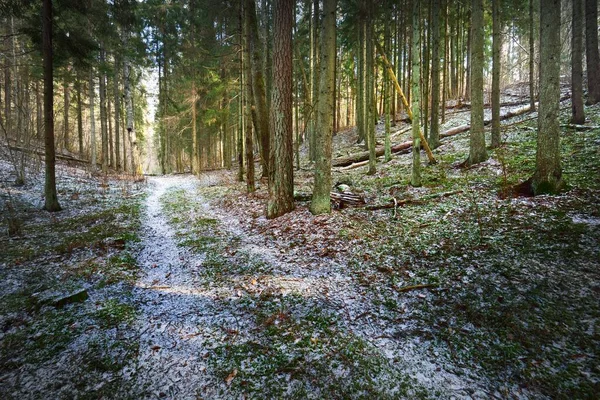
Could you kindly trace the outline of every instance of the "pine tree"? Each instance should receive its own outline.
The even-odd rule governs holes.
[[[493,39],[492,48],[492,94],[491,98],[492,106],[492,125],[491,144],[493,148],[499,147],[501,143],[500,124],[500,70],[501,50],[502,46],[501,39],[500,12],[500,4],[501,0],[492,0]]]
[[[294,1],[290,0],[278,0],[274,6],[273,72],[273,79],[271,103],[271,130],[274,134],[274,145],[271,151],[271,160],[273,164],[272,172],[269,176],[269,200],[267,206],[267,218],[276,218],[294,209],[293,186],[293,140],[292,117],[292,38]]]
[[[598,0],[585,0],[586,37],[586,55],[588,82],[588,104],[595,104],[600,102],[600,57],[598,45]]]
[[[421,44],[420,25],[420,10],[418,1],[413,0],[412,3],[412,57],[411,88],[412,128],[413,145],[412,156],[412,168],[411,185],[416,187],[421,186],[420,145],[420,66],[421,62],[419,53],[419,49]]]
[[[332,132],[333,134],[332,118],[334,105],[333,100],[333,92],[335,88],[334,74],[336,51],[336,0],[323,0],[323,15],[321,43],[321,58],[320,73],[319,98],[317,114],[317,145],[316,150],[313,194],[310,209],[313,214],[329,213],[331,209],[330,195],[331,183]]]
[[[581,124],[585,123],[585,119],[583,99],[583,67],[582,63],[583,49],[583,28],[582,24],[583,20],[583,0],[572,0],[572,31],[571,52],[572,74],[571,85],[572,83],[572,113],[571,122],[575,124]]]
[[[483,0],[472,0],[471,19],[471,83],[470,87],[471,99],[471,114],[470,147],[469,156],[466,162],[467,166],[479,163],[486,160],[488,157],[485,145],[484,126],[483,99],[483,82],[484,46],[483,29],[484,25],[483,4]]]
[[[561,190],[564,185],[560,160],[560,130],[558,117],[559,113],[560,87],[560,52],[556,51],[560,46],[561,4],[560,0],[550,0],[541,2],[540,9],[540,93],[536,158],[536,169],[530,184],[534,194],[555,193]]]
[[[43,58],[44,82],[44,114],[45,146],[45,202],[44,209],[51,212],[60,211],[61,209],[57,196],[55,168],[55,149],[54,126],[54,110],[53,105],[54,99],[53,76],[53,45],[52,41],[53,19],[52,0],[44,0],[42,8]]]

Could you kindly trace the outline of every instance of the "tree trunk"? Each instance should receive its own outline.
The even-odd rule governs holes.
[[[91,165],[92,171],[95,171],[97,166],[96,153],[96,135],[95,124],[94,105],[95,93],[94,80],[95,80],[93,67],[90,68],[89,87],[89,101],[90,123],[90,155]]]
[[[107,174],[108,170],[109,155],[108,154],[108,142],[107,119],[106,96],[106,74],[101,71],[99,78],[100,78],[99,85],[100,116],[101,138],[101,142],[102,172]],[[100,63],[103,67],[105,60],[105,51],[101,46],[100,53]]]
[[[252,72],[252,84],[254,99],[256,122],[255,127],[260,146],[261,161],[262,169],[262,176],[267,178],[270,174],[270,148],[269,113],[267,106],[266,90],[261,59],[261,46],[259,38],[255,0],[246,0],[246,7],[245,11],[246,17],[246,22],[249,26],[250,39],[249,46],[249,51],[252,58],[247,61],[250,63]]]
[[[483,94],[483,71],[484,41],[483,34],[484,23],[483,0],[472,0],[471,21],[471,86],[471,117],[470,148],[469,157],[465,165],[472,165],[486,160],[488,157],[485,144],[484,127]]]
[[[64,81],[63,86],[64,94],[63,92],[64,98],[63,96],[64,104],[64,118],[63,120],[64,124],[63,129],[64,127],[64,135],[63,139],[64,139],[63,143],[64,149],[69,150],[69,119],[70,97],[69,86],[68,73],[69,75],[68,69],[68,65],[66,68]]]
[[[583,0],[572,0],[572,40],[571,44],[572,82],[572,94],[571,98],[572,106],[572,112],[571,123],[576,124],[585,124],[585,118],[583,100],[583,67],[582,63],[583,53],[583,4]]]
[[[129,155],[130,171],[132,174],[136,174],[136,167],[134,157],[134,145],[132,136],[135,135],[134,128],[133,103],[132,101],[131,78],[131,69],[129,60],[126,58],[124,61],[124,92],[126,115],[126,119],[127,141],[129,149]]]
[[[501,143],[500,124],[500,72],[501,46],[502,48],[501,39],[500,6],[500,0],[492,0],[493,39],[492,48],[492,96],[491,100],[492,106],[492,125],[491,144],[493,148],[499,147]]]
[[[51,212],[60,211],[61,209],[57,197],[55,167],[55,152],[53,94],[53,59],[52,36],[52,0],[44,0],[42,13],[43,47],[44,94],[45,152],[45,202],[44,209]]]
[[[250,52],[249,45],[251,40],[250,37],[249,27],[247,23],[243,23],[244,35],[243,57],[245,61],[244,64],[244,80],[246,84],[245,98],[246,100],[245,110],[246,120],[245,145],[246,173],[247,193],[251,193],[255,191],[255,174],[252,125],[252,101],[253,97],[251,79]]]
[[[420,33],[420,16],[419,1],[413,0],[412,5],[412,29],[413,33],[412,38],[412,59],[411,70],[412,78],[411,82],[412,90],[411,102],[412,114],[412,134],[413,140],[411,185],[417,187],[421,186],[420,146],[420,66],[421,62],[419,54],[421,34]]]
[[[588,84],[588,104],[595,104],[600,102],[600,58],[598,44],[598,0],[586,0],[585,5],[586,31],[586,53]]]
[[[529,0],[529,84],[530,106],[531,110],[535,112],[535,83],[534,79],[535,65],[535,39],[534,34],[535,30],[534,11],[534,0]]]
[[[313,194],[310,209],[313,214],[321,214],[331,212],[330,192],[331,188],[332,133],[333,92],[335,88],[334,74],[336,51],[336,0],[323,0],[323,25],[321,41],[321,56],[319,98],[317,116],[317,145],[316,152]]]
[[[370,155],[369,160],[369,167],[367,173],[369,175],[374,175],[376,172],[376,164],[377,160],[376,156],[375,123],[377,116],[375,93],[375,77],[374,50],[373,46],[374,42],[374,32],[373,4],[367,0],[366,3],[367,12],[366,29],[366,75],[367,79],[366,86],[365,107],[367,111],[365,114],[366,120],[368,150]]]
[[[556,49],[560,48],[561,0],[547,0],[540,3],[540,24],[540,94],[536,159],[536,169],[531,182],[531,187],[534,194],[555,193],[559,191],[563,185],[560,157],[559,105],[560,97],[560,53]]]
[[[294,14],[294,0],[277,0],[274,6],[273,64],[272,75],[273,83],[271,91],[271,131],[274,135],[273,146],[269,163],[272,167],[272,172],[269,176],[269,197],[266,214],[267,218],[276,218],[294,209],[293,188],[293,139],[292,116],[292,75],[293,69],[292,62],[293,58],[292,37]],[[325,60],[321,60],[322,65]]]
[[[197,100],[196,93],[195,76],[192,85],[192,92],[191,97],[192,105],[191,103],[192,115],[192,155],[191,166],[192,174],[198,174],[200,170],[199,165],[199,159],[197,137]]]
[[[115,162],[116,170],[119,171],[121,170],[120,144],[120,123],[121,101],[121,97],[119,89],[119,70],[120,72],[119,63],[117,57],[115,57],[115,68],[114,83],[114,122],[115,128],[114,132],[115,138]]]
[[[81,77],[79,71],[77,71],[77,76],[75,86],[76,90],[77,110],[77,120],[78,142],[78,149],[79,157],[83,159],[83,108],[81,94]]]
[[[429,134],[429,144],[432,149],[439,147],[440,143],[439,134],[440,127],[439,122],[440,94],[440,0],[433,0],[432,5],[432,66],[431,71],[432,75],[431,116],[431,126]]]

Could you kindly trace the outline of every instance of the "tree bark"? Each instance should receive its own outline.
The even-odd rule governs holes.
[[[53,16],[51,0],[44,0],[42,9],[43,51],[44,93],[44,110],[45,152],[45,202],[44,209],[51,212],[60,211],[61,209],[57,197],[55,167],[55,151],[53,95],[53,62],[52,27]]]
[[[535,39],[534,34],[535,30],[534,11],[534,0],[529,0],[529,84],[530,106],[531,110],[535,112],[535,83],[534,79],[535,65]]]
[[[367,143],[370,156],[369,161],[368,175],[374,175],[376,172],[376,157],[375,122],[377,117],[375,93],[375,77],[374,50],[373,46],[374,42],[374,32],[373,4],[367,0],[365,3],[367,10],[365,45],[366,51],[366,79],[367,77],[366,88],[365,105],[366,111],[365,115],[366,119],[366,125]]]
[[[492,106],[492,121],[491,144],[493,148],[499,147],[501,143],[500,124],[500,71],[501,67],[500,63],[501,57],[501,46],[502,48],[501,37],[500,6],[501,0],[492,0],[493,39],[492,48],[492,96],[491,100]]]
[[[439,131],[440,85],[440,0],[433,0],[432,7],[432,69],[431,67],[432,79],[431,122],[431,126],[429,134],[429,144],[431,148],[436,148],[440,146]]]
[[[336,51],[336,0],[323,0],[323,27],[321,41],[321,56],[319,98],[317,116],[317,146],[316,151],[313,194],[310,209],[313,214],[331,213],[330,190],[331,192],[332,133],[333,93],[335,86],[334,74]]]
[[[90,68],[89,87],[89,101],[90,123],[90,149],[91,167],[92,171],[96,170],[97,163],[96,156],[96,136],[95,123],[94,106],[95,94],[94,81],[95,79],[93,67]]]
[[[583,53],[583,4],[583,0],[572,0],[572,34],[571,49],[572,77],[571,81],[572,89],[572,95],[571,99],[572,105],[572,112],[571,123],[576,124],[585,124],[585,119],[583,97],[583,67],[582,63]]]
[[[591,105],[600,102],[600,57],[598,45],[598,0],[585,0],[586,36],[586,53],[588,84],[588,98],[587,103]]]
[[[293,138],[292,115],[292,75],[293,69],[292,64],[293,56],[292,39],[294,8],[294,0],[277,0],[274,5],[273,66],[272,73],[273,83],[271,91],[271,131],[275,135],[269,164],[273,167],[269,176],[269,197],[266,214],[267,218],[276,218],[294,209],[293,189]]]
[[[483,0],[472,0],[471,19],[471,74],[471,113],[470,149],[469,156],[466,162],[467,166],[473,165],[486,160],[488,157],[485,144],[484,127],[483,96],[483,84],[484,42],[483,33],[484,23]]]
[[[560,46],[561,4],[560,0],[546,0],[540,6],[540,94],[536,159],[536,169],[531,182],[531,187],[534,195],[559,192],[563,185],[562,174],[560,159],[560,134],[558,117],[559,113],[560,89],[559,79],[560,75],[560,52],[556,51]]]
[[[115,68],[114,83],[114,122],[115,128],[114,132],[115,136],[115,162],[116,170],[119,171],[121,170],[121,164],[120,149],[121,145],[120,140],[120,123],[121,101],[121,96],[119,88],[119,70],[120,72],[119,63],[117,57],[115,57]]]
[[[130,172],[135,175],[136,171],[136,167],[134,157],[134,145],[132,136],[135,135],[134,128],[133,103],[132,101],[131,78],[131,68],[129,60],[126,58],[124,61],[124,96],[125,100],[127,140],[129,149],[129,154]]]
[[[251,75],[256,119],[256,133],[260,144],[260,148],[262,171],[262,176],[267,178],[270,174],[270,145],[271,141],[269,127],[269,112],[267,104],[265,81],[263,74],[261,51],[261,46],[259,38],[255,0],[246,0],[246,22],[249,26],[250,41],[249,46],[249,51],[252,58],[248,61],[251,65],[252,77]]]
[[[412,78],[411,82],[412,90],[411,102],[412,114],[412,135],[413,139],[412,162],[412,166],[411,185],[417,187],[421,186],[420,146],[420,64],[421,62],[419,54],[420,44],[420,24],[419,1],[412,0],[412,29],[413,33],[412,40],[412,61],[411,70]]]
[[[100,78],[99,85],[99,97],[101,136],[101,145],[102,167],[102,173],[108,173],[109,155],[107,120],[106,91],[106,73],[101,71],[99,78]],[[100,63],[103,67],[105,60],[105,51],[102,47],[100,50]]]
[[[64,104],[64,127],[63,125],[64,130],[63,145],[64,149],[69,150],[69,116],[70,100],[69,83],[68,74],[69,76],[68,65],[65,69],[65,76],[63,86],[64,94],[63,92],[64,98],[63,96]]]
[[[81,85],[81,77],[79,71],[77,71],[77,76],[75,86],[76,91],[77,109],[77,120],[78,142],[78,149],[79,157],[83,159],[83,109],[81,93],[82,90]]]

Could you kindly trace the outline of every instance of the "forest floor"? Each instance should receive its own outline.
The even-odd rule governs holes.
[[[563,171],[569,187],[561,196],[507,197],[508,188],[530,177],[535,163],[536,121],[528,114],[506,121],[503,137],[505,145],[490,152],[490,160],[465,170],[457,167],[468,155],[468,132],[442,140],[435,154],[439,164],[423,167],[423,188],[409,186],[411,155],[397,155],[389,163],[379,163],[376,176],[365,176],[366,168],[334,169],[334,179],[364,197],[369,205],[389,203],[394,197],[400,206],[390,209],[343,208],[325,216],[312,217],[305,202],[298,202],[296,210],[275,220],[265,220],[266,185],[260,182],[257,193],[245,195],[245,185],[235,181],[235,172],[217,171],[195,177],[184,175],[148,178],[146,183],[118,177],[102,178],[68,166],[59,167],[59,194],[64,211],[52,214],[40,210],[43,179],[32,171],[25,187],[12,187],[9,164],[1,160],[3,229],[0,235],[0,398],[365,398],[597,398],[600,389],[600,130],[562,129]],[[336,157],[360,151],[353,130],[335,136]],[[310,165],[305,162],[296,174],[296,190],[301,193],[310,193]],[[468,122],[468,112],[449,113],[445,129]],[[600,126],[600,106],[586,108],[590,126]],[[395,134],[393,143],[407,140],[409,133]],[[560,119],[565,125],[569,117],[565,109]]]

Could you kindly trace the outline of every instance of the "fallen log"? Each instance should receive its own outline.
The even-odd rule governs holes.
[[[452,195],[462,193],[464,190],[457,190],[453,191],[432,194],[414,199],[407,199],[399,200],[394,198],[389,202],[383,204],[369,205],[364,208],[367,210],[377,210],[395,208],[409,204],[419,204],[427,200],[448,197]]]
[[[365,151],[342,157],[332,160],[332,167],[345,167],[355,163],[358,163],[369,159],[369,153]],[[450,137],[470,130],[470,125],[462,125],[457,127],[452,128],[440,133],[440,138]],[[528,105],[512,111],[510,111],[500,116],[500,121],[512,118],[530,112],[530,105]],[[392,146],[391,151],[393,153],[401,153],[408,150],[412,147],[412,141],[408,141]],[[384,148],[376,148],[376,156],[381,157],[384,153]],[[569,94],[560,97],[561,102],[570,98]],[[487,126],[491,124],[491,119],[484,120],[484,125]]]
[[[349,206],[353,206],[357,207],[365,205],[366,203],[365,199],[361,196],[353,193],[348,193],[330,192],[330,197],[331,201],[336,209],[340,209]],[[311,193],[297,193],[293,195],[295,201],[309,201],[313,198]]]
[[[351,155],[342,157],[332,160],[332,167],[344,167],[355,163],[364,161],[369,159],[369,151],[364,151]],[[408,141],[395,145],[391,147],[391,153],[397,153],[403,150],[411,149],[412,145],[412,141]],[[384,147],[377,147],[376,150],[376,156],[380,157],[384,155],[385,151]]]

